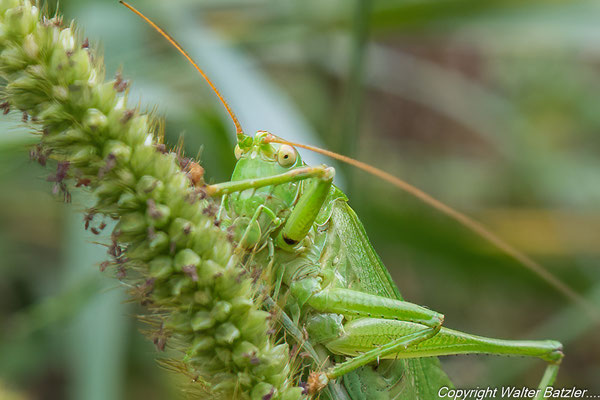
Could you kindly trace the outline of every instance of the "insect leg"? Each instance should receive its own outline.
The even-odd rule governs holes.
[[[321,312],[335,313],[350,316],[359,316],[414,322],[432,328],[438,328],[442,325],[444,318],[442,314],[409,302],[342,288],[324,289],[307,293],[307,285],[302,280],[292,286],[292,291],[297,299],[306,299],[308,305]]]
[[[327,180],[333,179],[334,171],[333,167],[320,166],[315,167],[303,167],[291,170],[281,174],[265,177],[235,181],[230,181],[212,185],[206,185],[206,193],[211,196],[219,196],[254,188],[277,185],[304,180],[312,178],[319,178]]]
[[[563,356],[561,343],[551,340],[506,340],[479,336],[446,328],[442,328],[438,334],[415,348],[408,349],[396,356],[402,358],[426,357],[463,354],[487,354],[525,356],[535,357],[554,364],[559,364]],[[422,330],[422,325],[406,321],[374,318],[360,318],[347,322],[344,326],[345,334],[326,343],[327,347],[336,354],[356,355],[387,343],[392,338],[406,336]]]
[[[281,222],[279,218],[273,213],[273,211],[264,205],[259,205],[249,222],[248,225],[239,241],[238,249],[241,249],[243,247],[251,247],[255,244],[259,242],[261,234],[260,227],[258,224],[258,219],[262,211],[270,217],[274,227],[278,227]],[[248,239],[251,234],[254,234],[252,239],[248,241]]]
[[[282,249],[291,250],[303,239],[304,239],[312,227],[328,196],[330,191],[333,179],[333,173],[318,180],[303,193],[287,219],[278,239],[277,243]]]
[[[417,345],[436,335],[439,331],[441,326],[433,328],[426,328],[391,340],[387,343],[374,348],[359,355],[350,358],[344,362],[336,364],[326,371],[313,374],[309,381],[309,392],[315,393],[331,381],[355,370],[387,356],[399,353]]]
[[[538,387],[538,392],[534,400],[542,400],[546,398],[545,393],[547,388],[553,385],[557,375],[558,374],[559,364],[549,364],[546,369]]]
[[[428,328],[393,340],[386,344],[351,358],[345,362],[337,364],[329,369],[326,374],[328,379],[335,379],[352,371],[363,366],[392,354],[396,354],[420,343],[436,335],[439,331],[440,327],[435,328]]]
[[[278,299],[284,274],[284,268],[278,268],[275,281],[273,292],[273,298],[277,300]],[[273,242],[269,240],[269,258],[270,260],[268,268],[272,268],[275,258],[275,250]]]
[[[227,196],[223,196],[223,197],[220,203],[218,211],[215,218],[216,221],[221,221],[222,216],[225,209],[225,205],[227,201]]]
[[[563,357],[562,346],[559,342],[551,340],[505,340],[474,335],[445,328],[441,328],[438,334],[414,346],[403,349],[396,353],[389,353],[381,358],[416,358],[463,354],[480,354],[525,356],[539,358],[549,363],[540,384],[536,399],[543,399],[546,388],[553,384],[561,361]],[[351,356],[357,356],[388,345],[395,338],[403,338],[417,334],[422,331],[422,326],[411,322],[373,318],[361,318],[347,322],[344,326],[344,334],[323,344],[333,353]]]

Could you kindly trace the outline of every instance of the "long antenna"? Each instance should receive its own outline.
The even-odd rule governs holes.
[[[236,116],[222,95],[210,79],[191,57],[170,35],[151,20],[125,1],[121,1],[119,2],[140,17],[166,39],[190,62],[206,81],[217,96],[226,109],[232,120],[236,128],[236,135],[239,143],[247,136],[244,133],[240,123]]]
[[[463,225],[468,229],[482,237],[506,254],[536,274],[553,287],[576,303],[586,309],[594,319],[600,320],[597,308],[538,263],[499,237],[479,222],[441,202],[425,192],[401,179],[368,164],[334,152],[313,146],[291,142],[271,134],[265,138],[265,142],[279,143],[306,149],[332,158],[356,167],[388,182],[413,196]]]

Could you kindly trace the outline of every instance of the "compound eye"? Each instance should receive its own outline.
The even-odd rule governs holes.
[[[238,161],[241,157],[243,153],[242,149],[238,146],[240,145],[236,145],[234,151],[235,156]]]
[[[278,163],[283,167],[289,167],[296,163],[297,157],[297,153],[294,147],[287,145],[281,145],[278,151],[277,158]]]

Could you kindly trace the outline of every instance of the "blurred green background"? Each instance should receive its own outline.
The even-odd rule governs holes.
[[[405,1],[225,0],[134,0],[134,4],[175,36],[214,80],[237,113],[248,134],[262,128],[291,140],[320,145],[359,158],[404,178],[456,208],[479,219],[508,241],[533,257],[600,308],[600,23],[600,3],[594,1],[409,0]],[[0,338],[0,399],[159,399],[180,397],[175,377],[157,366],[154,346],[138,332],[144,327],[135,319],[136,305],[127,303],[123,288],[97,267],[106,257],[106,248],[92,242],[108,240],[83,231],[82,211],[89,202],[82,194],[68,206],[52,195],[49,171],[28,160],[28,145],[36,139],[27,135],[17,114],[0,118]],[[462,227],[396,189],[364,173],[305,153],[310,163],[326,162],[338,166],[338,183],[347,192],[374,245],[407,299],[445,313],[447,327],[503,338],[549,338],[563,341],[566,354],[557,387],[578,386],[600,395],[600,343],[596,324],[548,284]],[[226,181],[234,166],[232,124],[205,83],[168,44],[116,1],[61,0],[60,8],[67,19],[75,19],[93,43],[101,43],[110,78],[122,67],[125,78],[135,81],[129,98],[167,117],[166,141],[174,146],[183,135],[187,154],[200,156],[210,182]],[[544,366],[542,361],[488,356],[444,357],[443,365],[458,387],[517,385],[536,386]]]

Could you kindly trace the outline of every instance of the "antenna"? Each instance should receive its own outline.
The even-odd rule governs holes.
[[[218,97],[219,99],[226,109],[232,120],[236,128],[236,134],[238,142],[240,142],[246,137],[239,121],[226,101],[219,91],[210,79],[191,57],[170,35],[151,20],[125,1],[121,1],[119,2],[141,18],[159,33],[185,57],[195,68],[205,80]]]
[[[499,237],[479,222],[468,216],[454,209],[407,182],[380,169],[365,163],[340,154],[313,146],[291,142],[269,133],[264,142],[279,143],[306,149],[332,158],[356,167],[362,170],[390,183],[451,218],[486,240],[537,275],[560,292],[588,311],[596,320],[600,320],[600,316],[595,306],[590,303],[584,298],[538,263]]]

